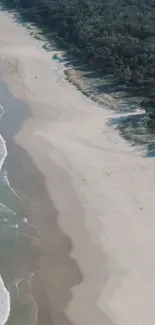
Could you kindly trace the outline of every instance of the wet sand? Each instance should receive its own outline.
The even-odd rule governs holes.
[[[7,139],[7,143],[9,155],[5,165],[8,170],[9,179],[12,185],[20,195],[23,194],[29,197],[34,207],[34,211],[30,217],[28,222],[32,223],[37,231],[42,249],[42,254],[34,252],[35,263],[33,264],[29,255],[27,261],[32,271],[37,271],[39,265],[42,270],[34,275],[31,281],[33,295],[38,308],[38,313],[37,324],[53,324],[66,325],[74,323],[67,317],[65,312],[73,297],[72,289],[82,283],[83,279],[83,275],[78,264],[72,254],[74,247],[71,239],[63,233],[59,225],[59,215],[51,201],[45,185],[45,180],[43,176],[26,152],[12,140]],[[95,310],[95,297],[100,290],[100,280],[103,284],[107,277],[107,265],[102,263],[100,249],[93,245],[83,223],[84,210],[77,198],[70,180],[66,175],[62,168],[58,168],[53,162],[51,169],[51,162],[46,155],[45,158],[40,160],[41,165],[50,170],[51,184],[54,188],[63,187],[59,192],[60,198],[64,197],[64,206],[65,212],[73,234],[77,239],[81,241],[80,245],[84,240],[84,259],[86,253],[88,260],[88,270],[90,267],[90,283],[92,280],[93,293],[92,300],[90,299],[91,308],[94,308],[94,312],[92,322],[94,322],[97,316],[99,324],[105,319],[107,325],[112,324],[99,310]],[[28,228],[28,230],[25,225],[19,229],[21,232],[26,233],[31,236],[37,236],[36,232]],[[102,274],[103,278],[93,281],[93,277],[97,275]],[[16,118],[20,120],[20,113],[15,113]],[[34,142],[34,147],[39,146],[38,142]],[[84,287],[84,294],[88,294]],[[93,265],[90,263],[93,256]],[[31,137],[26,141],[31,142]],[[40,257],[43,263],[41,266]],[[23,296],[26,289],[24,287]],[[86,316],[92,318],[92,315]],[[9,325],[13,325],[11,321]],[[89,308],[86,305],[85,309]],[[85,315],[79,315],[80,317]],[[67,187],[67,196],[66,192]]]
[[[24,149],[23,149],[15,142],[13,138],[19,131],[26,119],[30,118],[30,113],[27,105],[23,102],[13,97],[6,88],[6,86],[2,80],[0,83],[0,94],[1,102],[6,109],[6,114],[1,125],[1,133],[6,141],[7,145],[8,153],[4,166],[7,170],[10,183],[18,195],[25,200],[26,197],[30,203],[28,213],[25,217],[28,217],[28,225],[22,222],[23,205],[21,208],[21,222],[19,222],[18,236],[19,244],[22,248],[22,255],[17,253],[17,259],[13,262],[8,259],[4,274],[2,271],[3,279],[7,285],[9,279],[14,277],[23,279],[19,285],[19,294],[21,302],[21,307],[15,307],[14,296],[12,297],[13,301],[12,305],[13,311],[11,310],[10,317],[7,323],[9,325],[26,324],[30,325],[35,324],[39,325],[44,324],[60,324],[67,325],[71,323],[64,314],[64,309],[72,298],[71,288],[75,285],[79,285],[82,280],[82,274],[75,260],[70,255],[72,248],[71,240],[62,232],[58,224],[58,214],[49,197],[45,184],[44,176],[43,176]],[[33,300],[29,304],[29,313],[33,315],[29,319],[27,314],[24,310],[24,305],[28,298]],[[38,240],[33,245],[33,238]],[[35,323],[35,317],[37,311],[37,319]],[[41,233],[41,241],[38,232]],[[38,306],[36,310],[35,302]],[[33,277],[30,276],[34,273]],[[32,298],[28,297],[32,295]]]
[[[13,149],[13,155],[17,158],[10,157],[11,165],[9,175],[11,183],[14,187],[30,197],[34,206],[34,213],[29,220],[36,226],[43,248],[43,266],[39,265],[44,269],[34,276],[31,281],[33,294],[38,307],[38,317],[37,324],[71,324],[63,312],[64,309],[72,298],[71,290],[72,286],[79,284],[82,279],[82,275],[78,266],[74,259],[69,256],[72,248],[71,242],[69,238],[63,234],[57,222],[58,215],[56,210],[52,204],[44,184],[44,178],[30,159],[25,152],[22,152],[22,149],[14,146]],[[26,232],[24,228],[22,232]],[[52,307],[53,304],[57,305]]]
[[[27,103],[30,110],[30,114],[16,134],[12,134],[13,139],[8,148],[10,158],[6,161],[12,185],[30,198],[33,203],[34,211],[32,218],[32,223],[35,227],[43,250],[43,269],[32,278],[32,289],[38,308],[38,324],[71,325],[106,325],[117,324],[121,325],[154,324],[155,277],[154,272],[155,265],[154,261],[155,227],[154,213],[155,207],[154,192],[155,175],[154,160],[142,159],[141,154],[128,145],[118,134],[107,125],[109,118],[115,117],[115,112],[108,112],[105,101],[105,107],[101,107],[84,96],[72,85],[65,80],[63,66],[52,59],[54,52],[46,52],[43,48],[45,43],[35,40],[27,29],[13,20],[12,16],[5,13],[0,13],[0,35],[1,43],[0,54],[3,77],[14,97],[22,99],[22,103],[19,109],[21,115],[23,102]],[[12,118],[19,122],[18,114],[14,114],[14,106]],[[28,289],[24,283],[21,288],[23,293]]]
[[[12,62],[2,57],[1,66],[5,78],[7,73],[11,79],[15,81],[13,89],[13,95],[8,91],[7,95],[5,89],[6,85],[1,82],[0,93],[1,103],[4,107],[6,111],[1,128],[1,132],[7,143],[8,154],[5,163],[11,185],[19,195],[30,202],[30,213],[28,220],[32,227],[27,224],[19,223],[19,233],[21,236],[21,244],[26,250],[22,257],[20,255],[17,265],[10,264],[8,278],[12,273],[17,274],[24,278],[19,285],[19,296],[21,300],[21,312],[15,309],[13,303],[13,316],[11,312],[8,325],[20,324],[27,325],[34,323],[36,311],[37,315],[36,325],[48,324],[59,325],[69,325],[74,324],[74,318],[77,318],[77,323],[82,323],[88,319],[90,324],[101,324],[105,319],[107,325],[111,324],[110,319],[100,311],[96,305],[96,300],[100,291],[100,284],[106,282],[107,276],[107,265],[101,261],[102,254],[100,248],[94,246],[84,224],[84,220],[85,210],[77,196],[76,192],[73,186],[71,178],[62,167],[56,164],[48,157],[49,149],[49,145],[41,142],[39,138],[33,136],[32,132],[33,124],[43,122],[33,115],[26,103],[25,96],[19,96],[19,89],[23,90],[18,82],[15,75],[18,70],[18,63],[16,60]],[[91,284],[89,291],[85,286],[83,274],[73,255],[74,247],[73,240],[62,231],[59,222],[61,211],[57,211],[54,205],[47,189],[47,170],[48,172],[48,181],[60,198],[61,207],[64,213],[63,218],[66,217],[66,223],[69,227],[73,237],[79,243],[77,247],[78,251],[77,254],[81,254],[81,248],[84,249],[84,263],[87,255],[86,270],[91,273],[86,281]],[[73,288],[79,286],[83,281],[83,289],[84,301],[88,303],[84,308],[85,312],[82,312],[80,304],[75,304],[75,309],[72,316],[68,317],[67,310],[73,298]],[[30,153],[35,151],[35,160],[39,162],[36,164],[20,144],[20,138],[22,142],[24,137],[24,146],[31,145]],[[28,298],[29,296],[29,312],[31,316],[26,319],[28,313],[23,308]],[[30,241],[29,246],[23,242],[23,234],[27,235]],[[30,237],[39,239],[34,248]],[[90,299],[86,300],[91,290],[93,294]],[[6,283],[8,282],[6,274],[2,274]],[[49,110],[45,116],[45,123],[48,118]],[[42,115],[41,107],[38,104],[39,113]],[[15,137],[22,132],[21,137],[17,138]],[[93,310],[92,314],[88,313],[90,308]],[[24,127],[28,122],[28,130]],[[29,125],[32,129],[29,133]],[[15,97],[22,97],[22,100]],[[35,274],[31,278],[31,273]],[[30,255],[27,250],[31,251]],[[91,261],[93,257],[93,265]]]

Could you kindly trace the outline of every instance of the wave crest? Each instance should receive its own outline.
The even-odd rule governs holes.
[[[10,313],[10,295],[6,288],[5,289],[4,283],[0,274],[0,325],[4,325],[7,321]],[[0,173],[5,160],[5,159],[7,155],[7,150],[6,143],[2,136],[0,134]],[[3,106],[0,103],[0,120],[5,113]],[[2,209],[3,206],[3,210],[9,210],[7,211],[11,210],[9,209],[1,203],[0,204]]]
[[[9,293],[6,288],[5,289],[4,283],[1,276],[0,277],[0,325],[4,325],[6,322],[9,316],[10,310],[10,297]]]

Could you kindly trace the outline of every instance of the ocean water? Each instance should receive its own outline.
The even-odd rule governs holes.
[[[9,293],[6,288],[5,289],[4,283],[0,275],[0,312],[1,310],[0,319],[0,324],[5,324],[9,316],[10,310],[10,297]]]
[[[9,157],[10,148],[8,144],[10,140],[19,129],[21,121],[23,121],[25,117],[25,108],[23,103],[12,96],[5,84],[0,77],[0,325],[33,325],[36,323],[37,315],[37,306],[33,298],[31,290],[31,280],[36,271],[40,270],[42,265],[42,253],[35,228],[31,223],[29,218],[33,215],[33,205],[30,199],[23,193],[12,187],[9,178],[11,165],[16,163],[16,159],[13,163]],[[8,167],[7,160],[9,160],[9,170],[7,170]],[[12,153],[16,154],[13,146]],[[11,146],[13,143],[11,139]]]
[[[5,288],[3,280],[1,276],[0,277],[0,323],[1,325],[5,324],[9,316],[10,310],[10,295],[6,288]],[[0,177],[2,185],[4,181],[5,185],[6,183],[9,191],[10,190],[10,186],[9,182],[7,178],[7,175],[3,174],[2,169],[5,159],[7,155],[7,151],[6,144],[2,136],[0,134]],[[0,222],[1,226],[2,224],[7,222],[7,215],[11,214],[15,215],[16,213],[6,206],[1,202],[0,203]],[[5,112],[2,105],[0,105],[0,117],[1,119]]]

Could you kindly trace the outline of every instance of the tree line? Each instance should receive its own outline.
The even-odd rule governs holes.
[[[38,21],[42,21],[45,25],[49,27],[70,45],[81,51],[81,54],[90,65],[104,73],[112,74],[119,83],[124,83],[131,86],[148,89],[148,93],[154,98],[155,80],[155,0],[32,0],[6,0],[19,7],[29,10],[29,14]]]

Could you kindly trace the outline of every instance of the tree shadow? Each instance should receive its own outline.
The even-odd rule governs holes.
[[[23,25],[30,30],[30,34],[36,39],[44,41],[43,47],[46,51],[51,52],[55,51],[62,52],[62,57],[53,57],[59,60],[64,65],[66,69],[73,69],[81,72],[87,86],[87,81],[90,88],[91,86],[91,91],[97,96],[106,93],[122,92],[122,96],[124,96],[123,93],[124,90],[122,86],[120,87],[119,83],[115,79],[115,86],[113,85],[114,81],[114,77],[105,71],[104,74],[101,70],[96,70],[89,64],[88,64],[87,60],[81,52],[72,45],[70,45],[61,37],[58,34],[51,26],[49,27],[39,14],[32,14],[32,8],[22,8],[19,1],[5,0],[1,0],[1,6],[2,10],[6,10],[10,12],[13,16],[14,21],[19,23]],[[84,95],[87,95],[86,91]],[[77,75],[75,78],[77,79]]]
[[[135,147],[143,153],[143,157],[151,157],[149,158],[155,157],[155,128],[151,125],[149,117],[145,114],[140,114],[142,115],[135,115],[115,117],[108,120],[107,125],[119,131],[121,135],[126,140],[130,142],[131,146]]]
[[[36,7],[32,7],[31,3],[29,1],[22,4],[19,0],[1,0],[1,6],[2,10],[6,10],[13,14],[15,21],[25,26],[32,31],[29,33],[34,36],[34,38],[44,41],[43,47],[46,51],[50,52],[57,51],[62,52],[62,58],[58,58],[61,63],[63,63],[66,68],[71,68],[77,71],[81,71],[87,85],[87,82],[91,87],[91,91],[96,95],[106,94],[120,93],[121,98],[124,98],[125,94],[131,94],[131,97],[135,93],[137,97],[143,95],[143,89],[141,89],[141,95],[137,88],[121,84],[117,77],[109,73],[106,68],[104,72],[98,68],[92,65],[93,63],[88,64],[88,60],[82,52],[72,44],[65,40],[58,32],[53,24],[49,23],[49,19],[47,19],[47,13],[42,15],[40,13],[43,9],[41,8],[37,10]],[[47,12],[47,8],[43,10]]]
[[[48,26],[39,14],[33,14],[31,6],[28,8],[21,7],[20,2],[11,0],[1,0],[1,6],[2,10],[6,10],[13,14],[13,20],[23,25],[28,29],[29,29],[32,36],[37,39],[43,41],[43,45],[42,46],[46,51],[51,52],[53,59],[61,63],[65,68],[64,73],[67,80],[71,82],[86,96],[91,97],[91,99],[100,104],[107,107],[108,109],[117,110],[117,112],[132,112],[144,102],[144,98],[148,96],[149,87],[147,86],[141,87],[121,84],[116,77],[105,71],[104,76],[102,71],[93,69],[81,52],[71,44],[70,45],[61,37],[58,34],[54,29],[54,27]],[[114,105],[110,103],[108,96],[109,94],[115,103]],[[144,128],[146,132],[150,132],[150,127],[148,126]],[[125,131],[121,130],[121,134],[125,137]],[[138,128],[137,124],[132,123],[134,127]],[[145,102],[143,106],[145,109]],[[82,77],[82,83],[80,82]],[[136,117],[134,117],[135,121]],[[132,128],[133,132],[134,128]]]

